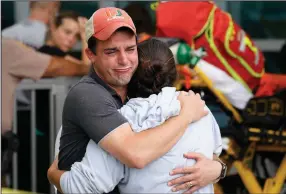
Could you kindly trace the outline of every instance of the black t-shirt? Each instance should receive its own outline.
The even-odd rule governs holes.
[[[73,163],[81,161],[85,154],[87,145],[90,139],[91,139],[97,143],[107,134],[121,125],[127,122],[126,118],[117,111],[123,106],[120,96],[115,91],[102,81],[94,71],[92,67],[89,75],[82,78],[76,85],[72,87],[67,96],[64,105],[62,119],[62,133],[60,143],[59,161],[58,166],[60,170],[70,170]]]
[[[67,52],[62,51],[62,50],[57,47],[53,46],[52,46],[45,45],[41,47],[37,50],[40,52],[54,56],[56,56],[63,57],[67,55]]]

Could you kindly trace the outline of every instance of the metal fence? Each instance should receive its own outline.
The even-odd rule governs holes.
[[[36,125],[37,116],[40,116],[36,111],[37,106],[42,106],[43,102],[41,104],[37,103],[36,93],[44,90],[48,91],[48,102],[44,102],[45,103],[49,104],[49,127],[48,131],[49,153],[44,153],[49,155],[49,164],[53,163],[54,157],[54,147],[56,135],[62,123],[62,111],[65,99],[68,92],[71,86],[77,82],[81,78],[73,78],[59,77],[61,78],[46,79],[42,79],[36,82],[32,80],[25,80],[18,85],[17,91],[25,92],[25,93],[29,92],[30,94],[29,100],[30,102],[28,106],[24,108],[15,100],[14,116],[13,121],[13,133],[19,134],[19,130],[21,129],[21,124],[18,123],[19,119],[19,115],[21,111],[25,110],[27,114],[30,113],[29,117],[30,119],[29,123],[30,129],[29,128],[30,136],[30,150],[26,152],[30,154],[30,167],[26,166],[30,169],[30,174],[20,175],[19,172],[19,160],[18,155],[21,153],[17,153],[13,155],[12,170],[12,185],[14,189],[19,189],[19,181],[24,181],[23,177],[27,178],[31,184],[29,190],[33,192],[39,192],[37,189],[37,185],[41,180],[38,179],[37,166],[41,162],[41,158],[36,157],[38,152],[40,151],[36,149],[42,149],[37,145],[42,142],[37,142]],[[44,191],[47,192],[52,193],[53,191],[52,187],[50,187],[50,191]],[[19,135],[20,143],[21,148],[21,136]]]

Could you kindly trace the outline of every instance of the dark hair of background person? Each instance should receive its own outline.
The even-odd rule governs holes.
[[[51,2],[46,1],[40,2],[42,1],[30,1],[29,3],[29,7],[30,9],[39,8],[47,8]],[[53,2],[59,7],[60,5],[60,1],[56,2],[57,1]]]
[[[128,85],[128,96],[132,98],[137,97],[148,97],[152,94],[158,94],[163,87],[172,87],[177,77],[177,72],[174,57],[172,53],[167,44],[161,41],[154,39],[149,39],[138,44],[138,53],[139,63],[138,67],[129,84]]]
[[[125,11],[129,14],[133,21],[136,28],[137,34],[143,33],[144,32],[148,34],[153,35],[155,34],[155,26],[152,21],[152,18],[146,7],[139,3],[130,2],[129,5],[124,8]]]
[[[60,26],[63,23],[63,19],[71,19],[77,22],[78,22],[78,19],[80,15],[77,12],[73,11],[62,11],[55,17],[54,22],[56,28]]]

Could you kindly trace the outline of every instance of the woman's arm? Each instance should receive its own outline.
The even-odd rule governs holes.
[[[70,55],[66,55],[64,58],[69,61],[75,63],[76,63],[80,65],[86,65],[84,62]]]
[[[54,184],[60,192],[69,194],[70,193],[108,193],[112,191],[116,186],[124,177],[124,165],[122,164],[116,159],[100,148],[95,142],[91,140],[88,144],[85,155],[81,161],[82,162],[75,162],[71,167],[70,171],[65,171],[59,170],[57,164],[59,159],[56,159],[51,166],[48,171],[48,178],[51,184]]]
[[[101,187],[95,183],[97,182],[92,182],[91,180],[93,177],[93,171],[89,168],[85,170],[82,167],[79,171],[79,169],[73,169],[73,168],[69,171],[63,171],[58,169],[57,166],[57,161],[56,159],[48,170],[48,178],[51,184],[55,185],[58,191],[64,194],[75,193],[104,193],[103,191],[99,192],[100,191],[94,188],[99,188]],[[80,166],[81,164],[76,163]]]

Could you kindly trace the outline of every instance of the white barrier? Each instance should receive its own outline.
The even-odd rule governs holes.
[[[78,77],[69,78],[67,77],[60,77],[58,78],[42,79],[36,82],[32,80],[24,80],[18,85],[17,91],[31,91],[31,96],[29,109],[31,117],[30,123],[31,129],[30,138],[31,136],[31,174],[26,176],[31,178],[31,191],[36,193],[37,189],[37,171],[36,173],[37,165],[37,155],[36,120],[36,95],[37,90],[49,90],[49,108],[49,127],[49,148],[50,152],[49,155],[50,161],[50,165],[54,159],[54,148],[56,135],[62,124],[62,111],[65,99],[68,92],[71,86],[75,84],[80,78]],[[14,189],[18,189],[18,158],[17,154],[14,154],[13,159],[12,167],[13,187]],[[18,111],[22,108],[16,105],[18,104],[15,99],[14,115],[13,120],[13,131],[16,135],[19,127],[17,121]],[[50,191],[53,191],[52,186]]]

